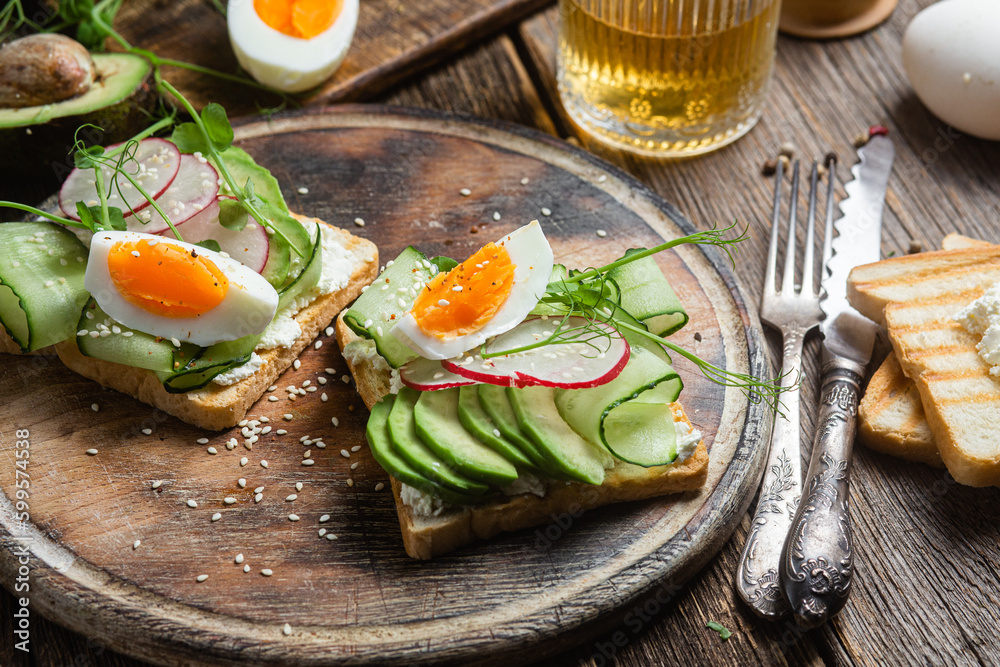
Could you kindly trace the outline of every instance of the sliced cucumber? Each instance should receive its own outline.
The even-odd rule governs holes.
[[[453,505],[473,505],[483,502],[493,496],[489,494],[478,496],[461,494],[433,482],[419,473],[394,451],[389,434],[388,423],[395,397],[390,394],[374,405],[366,429],[366,437],[374,457],[384,470],[401,482]]]
[[[474,438],[461,424],[458,415],[458,388],[426,392],[422,392],[414,408],[415,429],[423,442],[445,461],[463,475],[483,482],[502,486],[513,482],[518,476],[516,468],[502,456]]]
[[[520,430],[515,413],[508,398],[504,387],[495,385],[482,384],[475,386],[477,390],[480,406],[505,438],[520,448],[534,464],[538,468],[545,470],[551,475],[555,470],[542,452],[529,437]]]
[[[682,388],[682,381],[674,369],[654,353],[641,346],[633,346],[629,361],[622,373],[609,383],[593,388],[573,390],[555,390],[555,402],[560,416],[578,433],[593,442],[602,444],[619,459],[646,467],[669,464],[676,458],[673,418],[667,403],[675,401]],[[611,417],[621,405],[627,405],[638,397],[638,403]]]
[[[607,277],[615,281],[621,290],[619,302],[632,316],[643,322],[652,333],[662,336],[667,336],[679,330],[688,322],[688,316],[682,304],[653,257],[649,256],[615,268],[608,272]],[[646,249],[639,248],[627,250],[623,257],[628,257]]]
[[[89,295],[83,286],[88,251],[74,234],[50,222],[12,222],[0,224],[0,321],[10,336],[24,352],[36,350],[74,336],[80,313]]]
[[[90,297],[79,316],[77,329],[88,333],[76,336],[77,345],[81,353],[90,357],[169,375],[185,365],[200,354],[202,348],[189,343],[182,343],[178,349],[169,340],[132,329],[113,320],[99,306],[94,299]],[[90,332],[97,332],[95,337]]]
[[[555,403],[554,389],[547,387],[529,387],[521,389],[507,388],[506,392],[517,418],[520,427],[564,474],[582,482],[598,485],[604,481],[605,469],[613,465],[613,458],[607,450],[586,440],[575,432],[560,415]]]
[[[171,393],[182,393],[202,388],[210,383],[217,375],[248,362],[261,336],[257,334],[234,340],[217,343],[206,348],[202,348],[195,358],[186,365],[176,363],[175,367],[180,368],[168,377],[162,378],[165,389]]]
[[[279,293],[279,301],[277,309],[279,312],[286,307],[299,296],[317,285],[322,273],[322,228],[317,224],[316,229],[316,237],[311,248],[311,254],[303,269],[295,279]]]
[[[470,479],[455,471],[420,439],[415,428],[414,408],[422,393],[404,386],[396,396],[388,421],[390,438],[394,450],[420,474],[432,481],[461,493],[472,495],[480,495],[488,491],[488,486]]]
[[[345,315],[345,322],[355,333],[375,341],[378,352],[392,367],[397,368],[416,358],[416,354],[390,333],[392,326],[409,311],[415,298],[409,290],[418,290],[437,273],[436,267],[421,252],[410,246],[403,250],[355,302]],[[398,293],[401,287],[407,290],[405,294]]]
[[[458,415],[463,427],[477,439],[501,455],[517,467],[521,469],[538,470],[529,457],[515,444],[505,438],[485,411],[480,405],[479,392],[479,385],[471,385],[458,388],[459,394]]]

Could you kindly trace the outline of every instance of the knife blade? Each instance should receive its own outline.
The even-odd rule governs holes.
[[[856,429],[857,407],[866,366],[870,358],[878,326],[850,307],[846,294],[847,278],[851,268],[880,260],[881,218],[894,155],[892,141],[883,134],[875,134],[858,152],[859,161],[852,169],[853,180],[844,186],[848,197],[839,204],[842,215],[834,224],[838,236],[824,239],[824,296],[820,305],[826,316],[820,327],[824,336],[819,414],[809,468],[803,486],[804,492],[782,551],[780,574],[783,589],[799,625],[816,628],[842,609],[849,595],[853,574],[853,543],[848,504],[850,460]]]

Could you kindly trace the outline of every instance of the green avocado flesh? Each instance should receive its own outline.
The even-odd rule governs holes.
[[[0,127],[22,127],[43,124],[57,118],[88,114],[94,111],[112,106],[128,97],[138,89],[151,71],[151,66],[144,58],[130,54],[93,54],[96,71],[95,82],[89,91],[77,97],[61,102],[42,106],[28,107],[17,109],[0,109]]]

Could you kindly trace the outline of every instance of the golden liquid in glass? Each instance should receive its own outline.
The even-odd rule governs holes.
[[[563,102],[572,119],[597,138],[623,149],[656,156],[683,156],[704,153],[732,142],[747,132],[760,117],[772,70],[780,0],[560,0],[559,85]]]

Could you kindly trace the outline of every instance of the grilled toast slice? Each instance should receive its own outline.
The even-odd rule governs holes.
[[[912,381],[907,378],[894,354],[890,353],[872,377],[859,406],[859,439],[866,446],[876,451],[908,460],[925,463],[935,467],[944,467],[938,448],[928,425],[918,391]],[[942,240],[942,250],[954,250],[965,248],[988,247],[989,243],[952,232]]]
[[[475,507],[452,507],[435,516],[418,515],[402,500],[400,482],[390,478],[405,550],[413,558],[426,560],[482,539],[488,539],[502,532],[519,530],[545,523],[566,512],[579,512],[613,503],[644,499],[686,491],[694,492],[703,486],[708,473],[708,452],[703,440],[688,459],[668,465],[648,468],[621,462],[608,471],[603,484],[598,486],[566,482],[550,482],[543,497],[528,493],[500,498]],[[345,355],[359,393],[369,408],[390,390],[390,368],[381,357],[361,358]],[[336,336],[341,349],[359,338],[344,324],[342,315],[337,319]],[[676,419],[691,424],[680,403],[672,403],[671,407]]]
[[[944,463],[957,482],[973,486],[1000,485],[1000,447],[993,432],[1000,421],[1000,380],[990,375],[990,367],[976,352],[978,337],[971,334],[951,318],[1000,279],[1000,248],[991,247],[939,251],[891,259],[855,268],[848,279],[848,296],[853,306],[867,316],[886,325],[893,348],[904,374],[915,382],[930,429]]]

